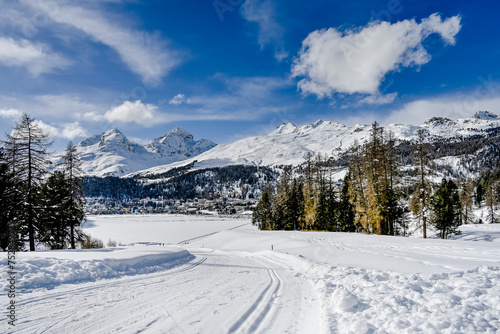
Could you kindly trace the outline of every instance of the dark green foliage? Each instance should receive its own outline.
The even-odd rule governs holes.
[[[0,201],[1,205],[0,216],[0,248],[3,252],[9,249],[18,251],[23,250],[24,246],[23,240],[28,230],[20,228],[19,229],[17,217],[19,213],[20,201],[21,199],[14,175],[4,159],[3,149],[0,148]]]
[[[274,230],[274,218],[273,207],[272,203],[274,198],[271,188],[267,188],[262,194],[262,197],[254,211],[252,218],[252,224],[258,226],[260,230]]]
[[[78,195],[78,183],[75,184],[75,180],[71,181],[65,173],[56,170],[48,179],[41,189],[41,199],[40,220],[42,223],[40,227],[39,237],[39,241],[45,244],[51,249],[75,248],[76,242],[81,241],[82,237],[81,231],[78,228],[84,218],[84,212],[80,195]]]
[[[65,177],[62,172],[57,171],[51,175],[41,189],[41,205],[40,216],[41,224],[39,234],[39,241],[45,244],[51,249],[63,249],[67,247],[70,227],[71,214],[70,210],[71,190]]]
[[[479,206],[484,199],[485,192],[484,187],[484,181],[482,180],[477,184],[474,198],[475,202],[475,204]]]
[[[143,188],[139,182],[134,179],[114,177],[82,177],[82,186],[85,197],[102,197],[116,199],[143,198]]]
[[[303,226],[304,222],[304,206],[303,183],[301,179],[294,178],[290,189],[290,193],[286,202],[285,211],[287,214],[285,218],[285,223],[284,230],[296,230],[299,226]],[[310,226],[305,227],[310,229]]]
[[[457,185],[451,180],[443,179],[439,187],[436,191],[432,199],[432,206],[434,215],[433,224],[439,232],[439,236],[443,239],[446,239],[450,234],[458,232],[458,227],[461,223],[461,206]]]
[[[317,193],[318,199],[316,205],[316,215],[313,223],[309,225],[305,223],[304,215],[305,215],[303,190],[305,186],[302,177],[292,178],[290,169],[286,169],[278,185],[278,192],[275,196],[269,188],[263,193],[252,218],[254,225],[258,225],[260,229],[287,230],[305,229],[312,230],[347,232],[355,232],[356,228],[354,224],[354,210],[350,200],[348,189],[350,180],[348,176],[344,180],[339,196],[336,194],[334,185],[325,179],[320,182],[319,188]]]
[[[65,210],[65,223],[69,228],[69,243],[72,249],[75,249],[77,240],[81,239],[78,228],[85,217],[84,204],[84,200],[81,175],[83,173],[81,169],[81,162],[76,153],[76,147],[70,142],[67,147],[63,160],[62,166],[64,167],[64,174],[65,184],[69,192],[66,198],[67,202]]]
[[[349,173],[344,179],[341,190],[340,195],[339,203],[337,212],[338,212],[337,218],[338,222],[338,231],[343,232],[355,232],[357,229],[355,225],[355,217],[354,208],[349,194],[349,190],[351,179]]]

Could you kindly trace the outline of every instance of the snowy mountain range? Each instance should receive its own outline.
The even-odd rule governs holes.
[[[189,165],[194,169],[201,169],[213,167],[221,167],[239,164],[261,166],[296,165],[304,162],[303,156],[308,152],[315,154],[320,153],[329,157],[338,158],[343,154],[356,142],[362,144],[369,138],[371,125],[357,125],[350,127],[334,121],[325,121],[319,120],[313,124],[298,126],[291,123],[282,124],[275,130],[267,135],[251,137],[239,140],[231,144],[219,145],[197,156],[170,164],[158,166],[129,175],[146,177],[161,174],[173,169]],[[485,111],[481,111],[468,118],[453,120],[441,117],[435,117],[419,126],[396,124],[391,124],[385,127],[386,131],[390,131],[399,142],[415,142],[417,138],[417,131],[422,128],[425,133],[425,140],[430,143],[439,142],[458,142],[471,138],[479,138],[491,136],[493,132],[500,131],[500,118],[495,114]]]
[[[297,126],[291,123],[283,124],[267,135],[245,138],[230,144],[218,145],[207,139],[194,141],[193,135],[180,128],[176,128],[160,138],[154,139],[145,145],[133,144],[117,129],[107,131],[102,134],[86,139],[77,145],[77,150],[83,162],[82,168],[88,176],[136,176],[145,177],[163,174],[173,169],[188,166],[190,170],[237,165],[272,166],[301,164],[306,153],[321,154],[328,157],[339,158],[355,143],[363,144],[369,137],[371,125],[363,125],[347,126],[335,121],[324,121],[320,120],[312,124]],[[498,115],[487,111],[479,111],[471,117],[455,120],[436,116],[419,126],[396,124],[391,124],[385,127],[386,131],[390,131],[398,142],[415,143],[419,128],[424,130],[426,141],[430,143],[451,142],[460,142],[477,138],[500,137],[500,119]],[[453,156],[436,162],[442,165],[458,165],[460,157]]]
[[[216,146],[216,144],[207,139],[203,139],[196,141],[193,139],[193,135],[181,128],[177,127],[163,136],[152,140],[145,145],[141,145],[130,142],[124,134],[117,129],[109,130],[99,135],[94,136],[84,140],[76,146],[77,152],[82,161],[82,169],[87,176],[119,176],[160,165],[168,164],[187,159],[200,154]]]

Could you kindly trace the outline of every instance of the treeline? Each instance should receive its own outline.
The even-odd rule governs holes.
[[[383,235],[401,235],[406,236],[412,233],[409,223],[411,218],[417,219],[425,237],[427,233],[427,224],[433,224],[442,239],[453,233],[457,233],[459,224],[473,222],[472,206],[485,200],[490,210],[489,222],[496,222],[493,207],[500,202],[500,174],[490,173],[476,182],[466,180],[457,183],[449,179],[443,179],[441,183],[436,185],[431,183],[432,170],[430,166],[431,154],[429,144],[424,142],[424,132],[420,130],[418,140],[411,152],[405,151],[406,158],[399,153],[394,138],[375,122],[371,129],[369,141],[361,145],[355,143],[349,154],[348,171],[343,181],[338,183],[333,181],[331,159],[319,156],[313,158],[312,154],[307,154],[303,165],[294,169],[287,167],[276,187],[269,186],[263,194],[253,214],[253,224],[264,230],[305,230],[357,232],[372,233]],[[404,158],[413,160],[413,166],[411,174],[402,164]],[[409,174],[413,177],[402,177]]]
[[[29,245],[29,250],[34,252],[36,244],[42,243],[51,249],[76,248],[77,242],[84,242],[88,237],[83,234],[79,227],[84,218],[83,195],[80,174],[80,163],[76,156],[76,150],[72,143],[69,143],[62,159],[62,163],[56,171],[49,173],[50,164],[47,149],[50,145],[48,135],[44,133],[35,120],[24,113],[20,121],[0,147],[0,202],[2,206],[0,212],[0,248],[4,251],[8,250],[20,251],[25,249],[25,244]]]

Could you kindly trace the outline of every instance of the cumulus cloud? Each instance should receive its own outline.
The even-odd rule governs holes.
[[[272,2],[267,0],[246,0],[241,9],[241,14],[246,21],[258,24],[258,42],[262,50],[269,45],[275,48],[275,57],[279,62],[288,56],[288,52],[284,49],[283,41],[284,29],[276,20],[276,11]]]
[[[37,76],[43,73],[51,72],[55,69],[64,69],[72,63],[63,57],[51,51],[47,46],[38,43],[36,44],[24,39],[18,40],[11,38],[0,37],[0,63],[7,66],[24,67],[34,76]]]
[[[454,45],[457,33],[461,30],[460,16],[451,17],[444,20],[436,13],[418,23],[414,19],[401,21],[393,24],[388,22],[374,21],[362,28],[343,31],[333,28],[318,30],[310,33],[302,43],[302,47],[292,67],[292,77],[304,77],[298,82],[298,87],[303,93],[315,95],[319,98],[330,97],[334,92],[352,94],[358,93],[375,95],[379,94],[379,87],[387,73],[398,70],[402,67],[419,66],[429,62],[431,57],[425,49],[422,43],[428,36],[434,33],[439,34],[446,44]]]
[[[121,22],[115,21],[111,21],[100,13],[96,11],[66,4],[57,7],[57,12],[53,15],[49,15],[51,19],[58,23],[66,25],[77,29],[92,37],[96,41],[102,43],[114,49],[119,55],[122,60],[129,68],[133,72],[139,75],[145,83],[152,85],[156,85],[160,82],[162,77],[174,67],[180,63],[180,59],[175,51],[167,47],[167,42],[158,35],[154,34],[150,34],[125,27]],[[46,10],[44,2],[38,2],[23,0],[24,4],[40,10]]]
[[[0,116],[3,118],[10,118],[17,119],[21,117],[23,113],[16,109],[12,109],[12,108],[10,109],[0,109]]]
[[[56,137],[59,135],[59,131],[54,127],[48,124],[47,124],[40,120],[34,120],[33,123],[36,126],[40,128],[43,132],[51,137]]]
[[[168,104],[177,105],[175,106],[180,105],[184,103],[189,103],[189,100],[187,100],[185,95],[183,94],[178,94],[168,102],[170,103]]]
[[[151,126],[160,122],[160,117],[157,113],[158,108],[154,105],[150,104],[144,104],[139,100],[134,102],[126,101],[122,104],[106,112],[104,116],[106,120],[111,121],[109,122],[118,121],[128,123],[134,122],[141,125],[147,126]]]
[[[75,123],[70,123],[65,125],[60,135],[62,137],[71,140],[77,137],[87,137],[87,133],[79,123],[80,122],[73,122]]]

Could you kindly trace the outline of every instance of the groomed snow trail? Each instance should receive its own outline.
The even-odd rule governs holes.
[[[197,257],[190,262],[175,268],[155,273],[87,283],[60,286],[50,290],[22,294],[19,298],[20,306],[18,313],[23,316],[16,327],[15,333],[208,333],[320,333],[320,298],[315,298],[316,293],[312,285],[306,280],[296,276],[285,266],[261,256],[235,252],[216,251],[205,249],[189,250]]]

